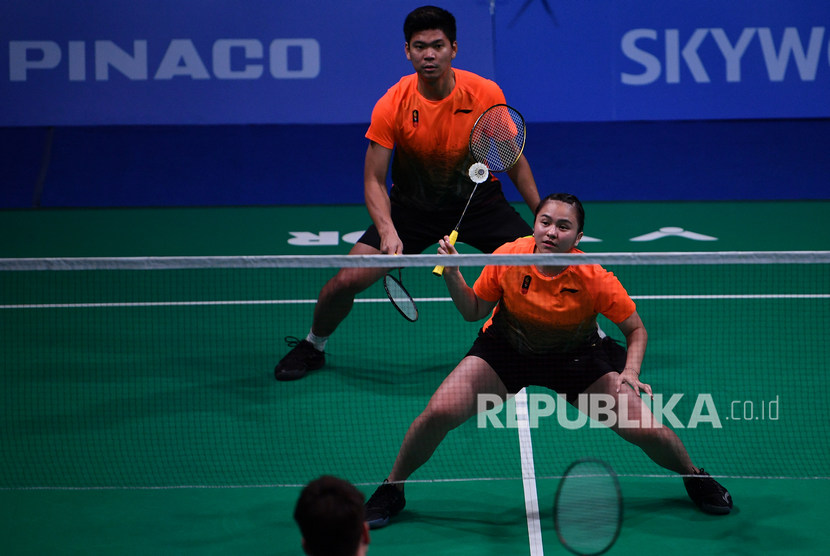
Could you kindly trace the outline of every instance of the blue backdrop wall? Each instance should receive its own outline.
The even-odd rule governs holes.
[[[148,0],[138,4],[124,0],[92,0],[62,3],[33,0],[0,6],[0,207],[362,203],[363,135],[374,103],[393,82],[413,70],[403,55],[402,20],[419,2],[313,1]],[[830,179],[830,3],[825,0],[697,0],[449,0],[440,3],[457,16],[459,52],[455,65],[495,79],[528,120],[528,156],[542,190],[569,189],[590,200],[828,198]],[[519,199],[508,185],[509,198]]]

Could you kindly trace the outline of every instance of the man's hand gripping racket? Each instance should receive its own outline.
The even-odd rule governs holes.
[[[521,157],[525,144],[526,134],[524,117],[515,109],[505,104],[498,104],[487,109],[477,120],[470,133],[469,148],[475,163],[469,168],[468,175],[475,184],[458,222],[448,237],[453,246],[458,238],[460,225],[479,184],[487,180],[491,172],[505,172],[511,169]],[[437,276],[442,275],[444,267],[439,265],[434,268],[433,273]]]

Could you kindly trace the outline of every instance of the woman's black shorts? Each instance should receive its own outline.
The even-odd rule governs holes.
[[[486,331],[481,331],[467,355],[481,358],[493,368],[506,387],[509,393],[515,393],[525,386],[542,386],[566,396],[569,402],[575,402],[578,395],[583,392],[600,377],[610,372],[621,372],[625,365],[627,349],[608,336],[601,339],[597,335],[595,341],[581,350],[568,353],[561,353],[538,355],[521,354],[504,339],[490,328]]]

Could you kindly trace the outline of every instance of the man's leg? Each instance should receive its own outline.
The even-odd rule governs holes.
[[[378,268],[343,268],[325,284],[320,293],[315,308],[311,330],[306,339],[300,340],[282,359],[275,368],[275,379],[283,381],[294,380],[304,377],[309,371],[321,368],[325,364],[324,350],[327,339],[347,316],[352,308],[355,296],[365,290],[385,274],[388,269]],[[350,251],[350,255],[380,254],[379,250],[362,243],[356,243]]]
[[[365,290],[386,274],[387,268],[343,268],[325,284],[320,293],[315,307],[311,330],[316,336],[326,338],[332,334],[339,325],[348,315],[353,305],[355,296]],[[381,253],[377,249],[358,242],[350,251],[349,255],[375,255]]]

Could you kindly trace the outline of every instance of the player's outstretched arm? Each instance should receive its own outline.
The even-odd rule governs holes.
[[[534,213],[540,200],[540,196],[538,192],[537,186],[529,164],[525,156],[523,154],[517,162],[507,173],[511,180],[514,184],[532,213]]]
[[[618,385],[618,392],[623,384],[627,384],[639,395],[641,391],[653,397],[651,386],[640,381],[639,377],[642,363],[645,353],[647,342],[647,332],[638,313],[635,310],[633,314],[617,325],[625,336],[627,345],[627,355],[625,367],[620,375],[620,381]]]
[[[403,254],[403,245],[393,224],[391,214],[391,203],[385,180],[392,154],[392,150],[371,141],[367,150],[364,169],[364,192],[367,209],[379,233],[381,240],[380,249],[382,253],[391,254]]]
[[[444,270],[443,277],[456,307],[466,321],[474,321],[480,320],[490,314],[497,302],[489,302],[479,298],[465,280],[458,266],[447,266]],[[439,241],[438,254],[457,254],[457,249],[448,241],[450,237],[446,236]]]

